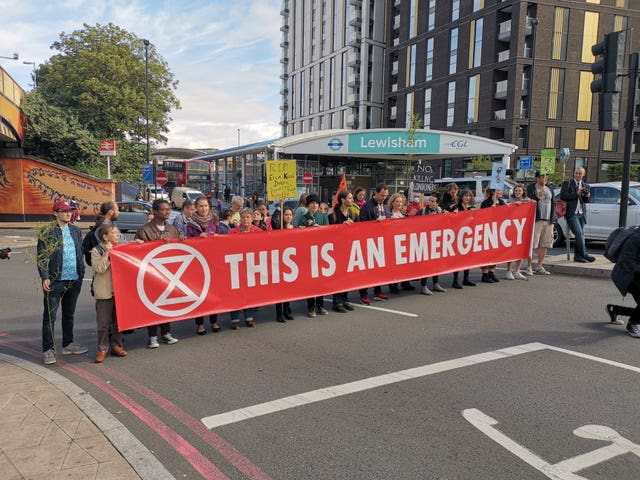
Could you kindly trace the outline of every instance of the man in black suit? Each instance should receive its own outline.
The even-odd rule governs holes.
[[[582,168],[576,168],[573,179],[562,182],[560,198],[566,202],[566,221],[575,238],[574,257],[574,261],[581,263],[593,262],[595,258],[587,253],[585,243],[583,231],[585,220],[585,204],[589,202],[590,198],[590,192],[589,185],[583,179],[586,171]]]

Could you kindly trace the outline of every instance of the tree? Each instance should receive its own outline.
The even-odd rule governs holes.
[[[115,139],[118,143],[118,155],[112,164],[113,178],[139,180],[140,165],[145,162],[146,147],[139,146],[146,136],[146,120],[145,45],[142,39],[110,23],[104,26],[84,24],[82,29],[67,35],[63,32],[51,48],[59,53],[53,56],[35,72],[38,88],[27,94],[23,106],[27,119],[25,131],[28,146],[36,153],[47,156],[49,160],[64,164],[94,174],[99,173],[101,166],[96,169],[97,143],[99,139]],[[164,60],[158,53],[153,45],[148,45],[149,113],[149,137],[152,142],[165,143],[172,109],[181,107],[174,93],[178,85]],[[92,141],[89,148],[76,142],[63,148],[60,143],[66,140],[55,128],[66,122],[84,131],[83,140]]]

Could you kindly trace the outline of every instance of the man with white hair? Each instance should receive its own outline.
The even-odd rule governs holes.
[[[583,179],[585,175],[585,168],[576,168],[574,172],[574,176],[572,180],[568,180],[563,182],[561,187],[560,198],[566,202],[566,211],[565,215],[567,224],[575,237],[574,258],[574,262],[585,263],[595,261],[595,257],[588,254],[585,243],[583,230],[585,223],[585,204],[589,202],[590,198],[590,190],[589,186]]]
[[[230,208],[233,213],[230,223],[231,228],[234,228],[240,224],[240,211],[244,206],[244,201],[241,195],[234,195],[231,200]]]

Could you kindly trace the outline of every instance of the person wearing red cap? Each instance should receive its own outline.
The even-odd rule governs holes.
[[[82,243],[82,231],[71,223],[73,208],[70,204],[63,200],[59,200],[54,204],[53,209],[55,220],[50,227],[46,228],[38,235],[37,250],[37,266],[42,282],[42,287],[44,294],[44,305],[42,333],[43,337],[43,360],[46,365],[57,363],[57,357],[54,336],[54,325],[58,307],[61,306],[62,314],[62,355],[87,353],[87,348],[75,342],[73,332],[75,309],[82,285],[85,270]]]

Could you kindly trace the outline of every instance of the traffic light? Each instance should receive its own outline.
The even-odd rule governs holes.
[[[594,75],[602,75],[592,81],[590,87],[592,93],[599,93],[599,130],[604,131],[619,130],[620,98],[620,93],[622,89],[622,79],[623,73],[626,36],[626,31],[607,33],[604,40],[592,46],[592,53],[599,59],[591,65],[591,70]]]
[[[600,78],[594,80],[591,84],[591,89],[592,93],[619,93],[621,90],[621,76],[623,72],[626,35],[625,31],[607,33],[604,40],[592,46],[592,51],[593,55],[600,58],[591,65],[591,70],[594,75],[602,74]]]

